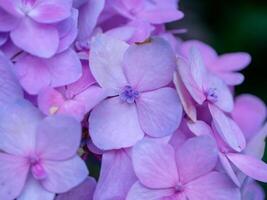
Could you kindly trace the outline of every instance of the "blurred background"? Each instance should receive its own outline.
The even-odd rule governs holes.
[[[207,0],[203,1],[195,0],[180,0],[179,8],[185,13],[185,18],[177,23],[170,25],[170,28],[176,27],[188,29],[188,33],[180,36],[185,39],[199,39],[215,48],[219,54],[221,53],[235,51],[244,51],[250,53],[252,57],[252,64],[242,72],[246,78],[244,83],[237,87],[237,93],[251,93],[259,97],[267,104],[267,1],[253,0],[236,0],[232,1],[218,0]],[[266,148],[264,160],[267,162],[267,150]],[[261,184],[265,189],[267,195],[267,184]]]

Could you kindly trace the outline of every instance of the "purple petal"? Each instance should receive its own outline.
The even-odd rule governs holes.
[[[230,199],[241,200],[241,195],[239,189],[233,185],[233,184],[227,176],[223,174],[221,174],[217,172],[212,172],[193,181],[186,185],[186,196],[191,200],[205,199],[228,200]]]
[[[0,0],[0,7],[12,15],[19,17],[23,16],[23,14],[20,9],[19,7],[21,6],[21,0],[11,0],[13,1]]]
[[[182,118],[182,107],[179,100],[178,96],[175,90],[171,88],[164,88],[149,92],[141,93],[139,98],[136,102],[139,117],[139,121],[144,132],[151,136],[156,137],[161,137],[166,136],[171,134],[178,128]]]
[[[113,199],[117,199],[121,200],[125,199],[128,192],[130,188],[137,179],[133,170],[132,161],[127,151],[123,149],[124,150],[120,150],[110,151],[103,154],[101,170],[99,179],[94,196],[94,199],[100,200]]]
[[[40,156],[44,159],[57,160],[61,160],[69,158],[74,156],[80,144],[81,136],[81,128],[79,122],[70,117],[62,116],[51,116],[53,117],[48,117],[43,120],[37,128],[36,145],[36,150]]]
[[[96,106],[91,113],[89,120],[89,130],[94,144],[99,148],[104,150],[115,149],[132,146],[138,141],[143,138],[144,134],[140,126],[139,122],[136,108],[134,104],[130,105],[127,103],[122,103],[119,97],[115,97],[105,100]]]
[[[92,41],[89,59],[90,63],[90,69],[96,80],[100,85],[100,86],[104,88],[108,88],[117,89],[126,85],[127,82],[123,72],[122,66],[122,62],[123,56],[125,52],[128,47],[128,44],[123,42],[104,35],[99,35]]]
[[[32,18],[34,20],[39,23],[55,23],[63,20],[70,16],[71,12],[72,2],[72,0],[39,0],[34,7],[28,14],[28,16]]]
[[[240,152],[241,151],[245,148],[246,144],[246,141],[244,136],[243,133],[235,122],[229,117],[224,114],[220,109],[215,106],[211,105],[209,105],[209,109],[213,118],[214,126],[215,124],[216,129],[223,140],[232,148],[236,151]]]
[[[134,170],[139,180],[144,186],[155,189],[174,187],[178,182],[178,175],[175,160],[175,154],[174,150],[172,146],[168,144],[150,142],[144,140],[134,146],[132,154],[133,164]]]
[[[27,160],[21,157],[2,153],[0,153],[0,164],[1,162],[0,169],[0,182],[1,186],[0,195],[0,199],[7,200],[15,199],[21,192],[26,181],[27,176],[29,168],[29,166],[27,166]]]
[[[173,189],[151,189],[144,186],[139,182],[136,182],[131,188],[127,196],[126,200],[163,200],[163,199],[165,200],[164,197],[172,196],[175,192]],[[180,198],[178,199],[180,200]]]
[[[265,194],[262,188],[259,184],[254,181],[251,182],[244,187],[242,191],[242,199],[245,200],[264,200],[265,198]]]
[[[17,199],[18,200],[27,200],[31,199],[46,200],[53,200],[55,196],[55,194],[50,192],[43,188],[39,182],[33,178],[34,177],[29,176],[27,181],[23,189],[23,190],[20,195]]]
[[[1,132],[0,137],[0,149],[11,154],[26,156],[30,152],[34,150],[36,134],[35,131],[37,126],[40,122],[42,118],[40,111],[28,102],[23,100],[8,104],[7,104],[1,108],[0,113],[0,128]]]
[[[242,172],[251,177],[255,179],[263,182],[267,182],[267,164],[262,161],[251,156],[241,154],[233,153],[228,153],[227,156],[235,166],[241,170]]]
[[[2,32],[6,32],[10,31],[16,27],[19,21],[19,19],[13,16],[1,9],[1,6],[0,9],[0,31]]]
[[[48,177],[41,181],[42,186],[47,190],[51,192],[58,193],[63,193],[77,186],[83,182],[86,178],[88,175],[88,171],[87,167],[84,162],[80,157],[76,156],[71,159],[62,161],[50,161],[46,160],[43,164]]]
[[[56,28],[51,25],[39,24],[35,22],[28,18],[24,18],[20,23],[15,29],[11,31],[10,36],[13,42],[20,48],[24,50],[33,55],[46,58],[52,57],[56,52],[58,48],[59,42],[59,37]]]
[[[218,155],[218,153],[216,145],[212,138],[209,136],[198,136],[200,137],[195,137],[191,139],[189,139],[181,146],[176,150],[176,162],[178,167],[178,171],[180,176],[180,180],[183,184],[186,183],[206,174],[212,170],[215,166],[217,161]]]
[[[247,140],[251,139],[254,135],[258,133],[262,125],[266,118],[267,114],[266,105],[260,99],[255,96],[248,94],[243,94],[245,95],[238,96],[235,101],[235,104],[234,109],[232,112],[232,116],[235,122],[239,125],[245,136]]]
[[[139,91],[143,91],[152,90],[163,87],[169,83],[172,79],[173,73],[176,65],[175,60],[175,56],[171,48],[167,42],[162,39],[157,38],[153,38],[151,42],[137,45],[133,45],[129,47],[125,54],[123,61],[124,69],[128,80],[131,86]]]
[[[77,199],[82,200],[86,200],[93,199],[93,196],[96,185],[96,182],[94,178],[90,177],[88,177],[84,182],[67,192],[62,194],[60,194],[54,199],[57,200],[73,200]]]

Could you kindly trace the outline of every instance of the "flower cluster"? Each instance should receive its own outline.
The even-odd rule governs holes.
[[[244,82],[244,76],[238,72],[248,66],[251,60],[250,55],[244,52],[228,53],[219,56],[214,49],[203,42],[194,40],[184,41],[174,35],[184,30],[167,31],[165,24],[183,18],[183,13],[177,8],[179,0],[0,0],[0,177],[0,200],[7,200],[194,200],[264,200],[264,193],[255,180],[267,183],[267,166],[262,160],[267,132],[266,117],[266,105],[258,98],[247,93],[236,97],[234,87]],[[100,175],[97,182],[89,175],[90,161],[93,157],[100,169]]]

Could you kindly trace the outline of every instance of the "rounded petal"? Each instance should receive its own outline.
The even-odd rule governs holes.
[[[0,31],[2,32],[6,32],[10,31],[16,27],[19,21],[19,19],[11,15],[2,9],[1,10],[1,5],[0,7]]]
[[[117,89],[126,85],[127,82],[122,68],[123,55],[128,47],[128,44],[122,41],[114,39],[111,37],[102,34],[95,37],[92,42],[90,52],[89,58],[90,64],[90,68],[93,75],[100,86],[104,88],[108,88]]]
[[[47,178],[41,181],[42,186],[47,190],[50,192],[59,193],[61,193],[66,192],[82,183],[86,178],[88,175],[88,170],[86,165],[80,157],[76,156],[71,159],[62,161],[47,161],[49,160],[44,161],[43,165],[45,170],[47,174]]]
[[[66,100],[58,110],[56,113],[58,114],[67,115],[73,117],[79,121],[82,121],[86,112],[85,105],[82,103],[78,101],[74,100]]]
[[[179,178],[178,176],[177,169],[175,161],[175,153],[173,148],[171,145],[167,144],[151,142],[144,140],[134,146],[132,154],[133,164],[134,170],[139,180],[144,186],[155,189],[175,187],[178,182]]]
[[[181,147],[177,147],[176,154],[176,161],[180,177],[180,181],[184,184],[206,174],[212,170],[215,166],[217,162],[218,156],[218,152],[216,144],[212,137],[208,136],[198,136],[200,137],[195,137],[187,140]]]
[[[34,177],[29,176],[27,181],[25,185],[23,190],[20,195],[17,199],[18,200],[28,200],[32,199],[45,200],[53,200],[55,196],[55,193],[48,192],[47,190],[42,187],[38,181],[33,178]]]
[[[0,52],[0,73],[1,71],[0,78],[0,83],[1,87],[0,94],[0,103],[6,103],[11,102],[23,97],[23,92],[12,70],[14,66],[13,65],[8,59],[5,55]]]
[[[241,151],[245,148],[246,144],[246,141],[244,136],[243,133],[235,122],[218,108],[215,106],[209,104],[209,109],[211,113],[215,127],[217,131],[221,137],[230,147],[236,151],[240,152]]]
[[[209,135],[212,136],[213,134],[211,127],[205,122],[200,120],[198,120],[195,122],[187,121],[187,125],[191,132],[195,134],[197,136],[205,135]]]
[[[153,38],[152,41],[147,42],[140,44],[130,46],[127,50],[124,56],[123,60],[123,64],[126,75],[130,85],[135,88],[139,91],[144,91],[156,89],[160,88],[166,85],[171,82],[175,67],[176,68],[175,55],[171,47],[165,40],[158,38]]]
[[[151,189],[144,186],[139,182],[136,182],[131,188],[126,198],[126,200],[157,200],[165,198],[169,196],[171,196],[176,192],[172,189]]]
[[[93,200],[121,199],[125,199],[128,192],[131,187],[137,179],[135,174],[133,170],[132,161],[128,151],[124,149],[120,150],[109,151],[104,153],[102,158],[102,162],[99,180],[96,189]]]
[[[240,96],[238,96],[235,100],[235,104],[234,109],[232,112],[232,116],[234,120],[239,126],[243,132],[247,140],[251,139],[254,136],[258,133],[265,120],[267,115],[267,111],[266,106],[263,101],[262,101],[258,98],[255,96],[248,94],[244,94]]]
[[[90,177],[89,176],[86,180],[79,185],[67,192],[62,194],[60,194],[54,199],[57,200],[76,200],[74,199],[82,200],[86,200],[93,199],[93,196],[96,185],[96,182],[94,178]]]
[[[256,182],[253,181],[249,183],[243,188],[242,195],[242,199],[245,200],[264,200],[265,198],[265,194],[263,188]]]
[[[57,55],[50,59],[44,60],[45,65],[48,67],[51,75],[51,86],[57,87],[69,84],[74,82],[78,80],[82,75],[82,66],[78,56],[74,51],[70,49],[62,53]]]
[[[119,97],[114,97],[109,99],[108,99],[99,104],[93,109],[89,118],[89,129],[90,135],[94,144],[99,148],[105,150],[116,149],[128,147],[132,146],[138,141],[142,139],[144,135],[139,123],[136,107],[134,104],[130,105],[126,103],[122,103]]]
[[[29,103],[29,102],[22,100],[9,104],[7,104],[0,109],[0,149],[11,154],[20,155],[24,156],[28,154],[29,152],[34,150],[36,135],[36,128],[42,119],[42,115],[39,110]]]
[[[139,98],[136,102],[140,124],[145,133],[151,136],[156,137],[161,137],[166,136],[171,134],[178,128],[182,118],[182,107],[177,94],[175,90],[171,88],[164,88],[149,92],[141,93]]]
[[[249,176],[259,181],[266,182],[267,182],[267,164],[262,161],[251,156],[241,154],[233,153],[228,153],[227,156],[232,163],[239,169],[244,173]]]
[[[28,18],[24,18],[20,23],[15,29],[11,31],[10,36],[15,45],[31,54],[39,57],[48,58],[53,56],[56,52],[58,48],[59,42],[59,37],[56,28],[51,25],[39,24],[35,22]]]
[[[1,162],[0,169],[0,183],[1,187],[0,192],[0,199],[6,200],[10,200],[14,199],[19,196],[23,188],[26,181],[27,176],[29,168],[27,164],[27,160],[21,157],[17,156],[15,156],[3,153],[0,153],[0,164]]]
[[[28,14],[32,19],[39,23],[55,23],[63,20],[64,19],[65,19],[71,15],[72,1],[73,0],[39,0],[34,7]]]
[[[12,15],[19,17],[23,16],[23,13],[19,10],[21,9],[18,9],[21,4],[21,0],[11,0],[13,1],[0,0],[0,7]]]
[[[201,199],[210,200],[228,200],[230,199],[241,200],[241,196],[239,188],[236,187],[226,175],[218,173],[219,172],[212,172],[193,181],[186,185],[186,196],[191,200],[197,200]]]
[[[234,53],[229,53],[221,55],[218,59],[214,64],[214,66],[218,67],[218,71],[225,72],[232,72],[244,69],[246,67],[250,64],[251,60],[251,56],[247,53],[241,52],[236,52]]]
[[[81,138],[81,127],[79,122],[74,119],[70,117],[57,115],[58,116],[51,116],[44,119],[39,125],[37,129],[36,144],[36,150],[38,154],[41,158],[45,159],[56,160],[63,160],[72,157],[76,152],[80,144]]]

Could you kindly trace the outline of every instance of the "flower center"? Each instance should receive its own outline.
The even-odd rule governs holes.
[[[130,86],[125,86],[122,90],[119,95],[121,100],[124,102],[128,102],[126,103],[131,104],[135,102],[135,101],[139,96],[139,92],[135,90]]]
[[[179,193],[184,191],[184,186],[180,184],[177,184],[174,188],[176,193]]]
[[[29,159],[30,166],[31,172],[34,178],[38,180],[41,180],[46,178],[47,174],[44,169],[42,164],[39,158],[35,156],[31,156]]]
[[[206,96],[207,100],[214,103],[215,102],[217,102],[218,98],[218,93],[217,95],[218,92],[216,88],[210,88],[206,91],[205,95],[206,93]]]

